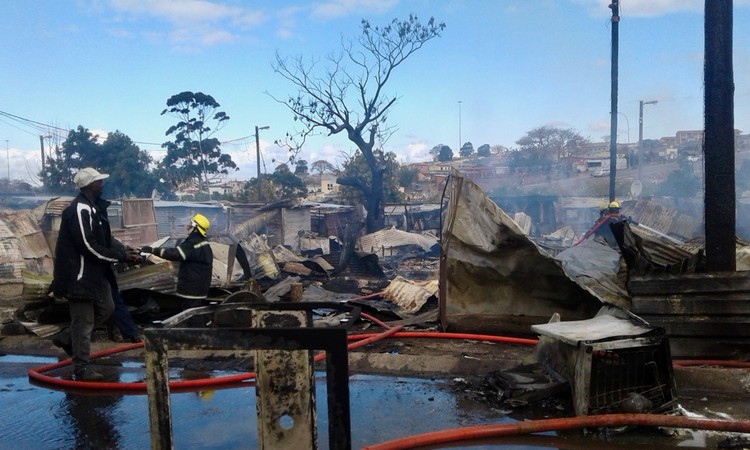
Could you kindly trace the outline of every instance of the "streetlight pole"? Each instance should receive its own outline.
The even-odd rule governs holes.
[[[627,143],[630,144],[630,130],[628,117],[623,113],[618,111],[618,114],[621,115],[625,118],[627,127]]]
[[[7,166],[7,170],[8,188],[10,185],[10,174],[9,155],[9,140],[6,139],[6,154]]]
[[[459,114],[459,124],[458,122],[459,128],[459,145],[457,150],[460,156],[460,152],[462,147],[462,138],[461,133],[462,129],[461,120],[461,107],[462,101],[458,100]]]
[[[659,102],[657,100],[647,101],[642,101],[642,99],[639,103],[639,129],[638,152],[638,180],[642,182],[642,155],[643,151],[642,147],[643,133],[643,105],[656,104]]]
[[[260,127],[256,125],[255,128],[256,152],[257,164],[257,175],[258,195],[259,201],[262,201],[262,195],[261,172],[260,152],[259,141],[259,130],[266,130],[270,128],[269,126],[264,126]]]

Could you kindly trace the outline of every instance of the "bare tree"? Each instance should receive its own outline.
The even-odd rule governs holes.
[[[384,227],[383,177],[387,166],[382,156],[384,152],[375,152],[376,141],[388,136],[394,131],[386,125],[387,111],[399,100],[397,96],[385,94],[384,88],[390,79],[394,70],[427,42],[439,35],[445,27],[444,23],[437,24],[433,18],[423,25],[414,14],[404,21],[394,19],[389,25],[382,27],[372,27],[366,19],[361,22],[362,34],[355,45],[352,41],[341,39],[342,52],[327,57],[327,66],[321,70],[315,61],[307,63],[300,57],[290,60],[283,58],[277,53],[273,69],[296,86],[298,93],[284,101],[276,99],[291,110],[296,120],[303,125],[302,135],[308,135],[318,130],[324,130],[329,136],[344,132],[349,140],[354,143],[364,156],[371,173],[369,182],[360,177],[341,177],[336,180],[339,184],[351,186],[361,190],[366,200],[365,206],[367,211],[366,228],[369,233]]]

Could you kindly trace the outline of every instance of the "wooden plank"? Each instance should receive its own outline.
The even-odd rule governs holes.
[[[286,262],[283,266],[283,271],[290,273],[298,274],[304,276],[309,276],[312,274],[312,270],[305,266],[301,263],[293,262]]]
[[[725,273],[703,274],[662,275],[643,277],[632,277],[628,283],[628,290],[632,296],[645,295],[657,295],[662,294],[671,295],[683,293],[709,293],[750,292],[750,272],[723,272]]]
[[[631,311],[637,315],[646,314],[714,314],[718,315],[723,314],[735,315],[742,314],[750,314],[750,293],[731,292],[724,294],[717,294],[671,295],[667,296],[651,295],[641,295],[633,297]]]
[[[670,349],[673,359],[699,359],[722,360],[750,360],[750,340],[746,338],[740,338],[724,337],[718,338],[680,337],[680,338],[669,338]]]
[[[640,317],[653,326],[661,327],[665,330],[665,334],[671,339],[675,337],[684,336],[694,336],[709,339],[715,337],[750,337],[750,316],[722,316],[700,315],[641,315]]]
[[[453,314],[445,316],[445,330],[452,332],[461,332],[483,334],[498,334],[514,336],[533,337],[537,337],[531,330],[531,325],[541,324],[549,322],[550,317],[531,315],[526,316],[502,314],[495,314],[488,313],[484,314]]]

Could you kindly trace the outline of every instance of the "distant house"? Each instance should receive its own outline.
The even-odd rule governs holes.
[[[332,194],[338,192],[340,186],[336,183],[337,175],[330,173],[323,173],[319,175],[320,192],[324,194]]]
[[[304,180],[308,193],[307,200],[316,201],[321,201],[335,195],[339,192],[340,188],[336,181],[338,175],[327,172],[320,174],[313,174],[306,176]]]
[[[688,143],[692,142],[703,143],[704,130],[689,130],[687,131],[678,131],[676,134],[676,142],[678,146],[681,146]]]

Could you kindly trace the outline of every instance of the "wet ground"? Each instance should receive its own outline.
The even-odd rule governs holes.
[[[60,391],[30,384],[27,374],[28,369],[58,361],[53,357],[0,355],[0,402],[4,412],[0,427],[0,448],[32,448],[36,449],[93,448],[145,449],[150,447],[148,401],[146,395],[95,395]],[[563,403],[554,402],[519,409],[501,408],[479,400],[452,378],[419,378],[358,374],[350,376],[350,397],[353,449],[401,437],[443,429],[563,416],[570,415]],[[175,448],[206,449],[257,448],[254,387],[250,383],[236,388],[171,394]],[[439,448],[549,448],[584,449],[617,448],[714,448],[728,436],[687,431],[671,436],[660,430],[640,429],[636,430],[575,430],[567,432],[509,438],[502,440],[467,443]],[[117,359],[113,361],[101,360],[97,369],[106,374],[109,381],[135,381],[143,379],[143,365],[139,360]],[[319,373],[317,386],[320,449],[328,448],[324,373]],[[727,399],[725,406],[730,413],[747,410],[744,399]],[[705,398],[681,399],[688,409],[699,412]],[[197,375],[174,366],[174,376],[193,376]],[[226,375],[227,371],[212,371],[211,376]]]

